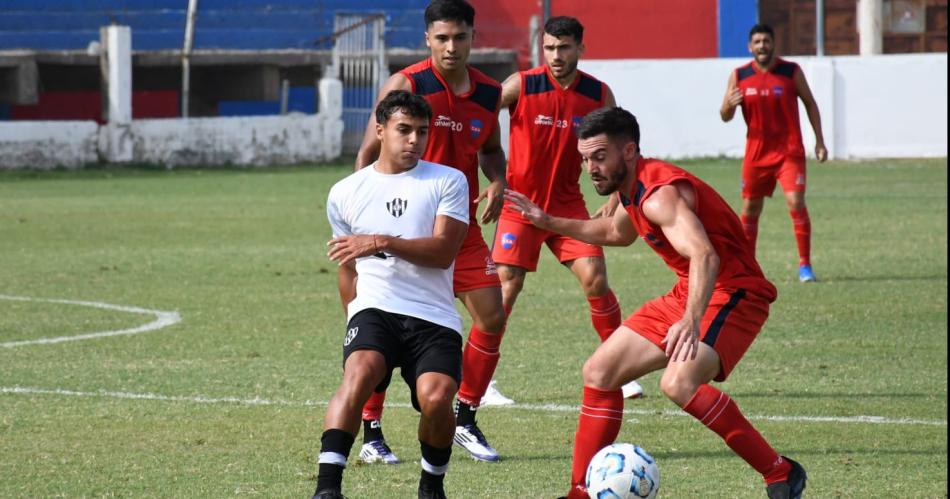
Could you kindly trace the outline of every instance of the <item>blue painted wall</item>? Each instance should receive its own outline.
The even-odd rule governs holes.
[[[195,49],[294,49],[328,48],[330,44],[320,47],[315,45],[316,41],[332,33],[334,15],[338,12],[383,12],[387,14],[387,42],[390,46],[411,48],[422,47],[422,13],[429,0],[278,0],[201,0],[196,18]],[[91,41],[99,39],[99,28],[112,23],[131,26],[133,50],[180,49],[183,44],[187,0],[43,0],[3,0],[0,4],[0,49],[28,48],[44,50],[85,49]]]
[[[758,21],[758,0],[719,0],[718,25],[719,41],[719,57],[742,57],[749,56],[748,48],[748,32]]]

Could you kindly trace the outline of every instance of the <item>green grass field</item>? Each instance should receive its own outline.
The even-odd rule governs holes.
[[[323,411],[339,381],[344,320],[338,300],[334,265],[324,257],[329,231],[324,210],[328,188],[349,170],[342,166],[250,170],[95,169],[75,172],[2,172],[0,182],[0,497],[220,497],[224,496],[309,497],[313,490]],[[797,282],[797,257],[789,219],[780,196],[767,203],[760,230],[759,261],[780,292],[769,322],[729,381],[722,385],[780,451],[804,463],[810,475],[808,497],[947,497],[947,160],[811,164],[809,204],[814,229],[813,264],[821,282],[805,286]],[[583,297],[573,277],[545,252],[538,273],[531,275],[510,322],[496,378],[503,393],[520,403],[514,408],[489,407],[480,411],[480,424],[505,459],[499,464],[476,463],[457,449],[446,483],[450,498],[554,497],[567,491],[572,443],[581,391],[580,366],[596,344]],[[642,380],[648,397],[631,403],[619,440],[638,443],[657,457],[662,475],[661,497],[764,498],[762,480],[715,436],[662,397],[656,373]],[[417,420],[403,385],[394,383],[384,421],[388,438],[404,464],[388,467],[359,466],[352,454],[343,493],[356,498],[415,498],[419,454],[415,431]],[[672,286],[674,277],[641,241],[632,247],[608,249],[609,277],[626,313]],[[180,323],[137,334],[48,343],[36,340],[133,329],[154,322],[157,315],[46,300],[90,301],[180,314]],[[682,163],[738,205],[738,162],[709,159]]]

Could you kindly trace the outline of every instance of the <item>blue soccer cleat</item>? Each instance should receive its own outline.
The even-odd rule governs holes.
[[[802,264],[799,268],[799,279],[801,283],[810,282],[816,282],[817,278],[810,264]]]

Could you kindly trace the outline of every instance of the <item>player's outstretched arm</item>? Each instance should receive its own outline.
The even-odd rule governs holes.
[[[629,246],[636,240],[637,235],[625,211],[617,210],[613,217],[584,220],[556,217],[549,215],[524,195],[513,190],[505,190],[505,200],[512,202],[512,208],[520,212],[524,218],[539,228],[564,235],[591,244],[605,246]]]
[[[816,146],[815,150],[816,156],[819,162],[824,162],[827,158],[827,149],[825,145],[822,128],[821,118],[819,109],[805,77],[800,68],[795,73],[794,78],[797,92],[804,105],[816,139]]]
[[[682,361],[694,359],[698,351],[700,322],[708,306],[719,270],[719,258],[700,220],[694,211],[695,201],[695,192],[691,185],[685,182],[660,187],[642,203],[642,210],[648,220],[659,226],[674,249],[690,262],[687,301],[683,317],[669,328],[667,336],[664,340],[667,356],[673,361]]]
[[[446,269],[453,263],[467,232],[467,223],[445,215],[436,216],[432,237],[409,239],[405,239],[395,236],[372,234],[357,234],[337,237],[328,242],[328,257],[342,266],[346,266],[357,259],[381,253],[390,254],[420,266]]]
[[[364,133],[364,137],[361,145],[356,157],[354,171],[357,171],[373,163],[378,159],[381,147],[381,143],[376,134],[376,121],[375,112],[372,112],[369,119]],[[373,107],[374,110],[381,100],[385,98],[389,93],[395,90],[401,90],[412,91],[411,82],[403,75],[399,73],[393,75],[388,79],[380,90],[377,100]]]
[[[742,104],[743,97],[740,89],[738,88],[736,78],[736,73],[734,70],[730,75],[727,85],[726,91],[720,111],[720,116],[723,122],[728,122],[732,120],[735,114],[737,107]]]
[[[478,160],[482,170],[488,180],[489,184],[474,201],[477,205],[486,200],[485,206],[479,218],[480,223],[485,224],[496,222],[500,216],[504,201],[504,193],[506,186],[506,159],[501,143],[500,132],[496,117],[496,122],[490,137],[483,145],[478,154]]]

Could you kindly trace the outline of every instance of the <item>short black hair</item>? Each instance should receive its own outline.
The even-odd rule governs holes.
[[[751,29],[749,33],[749,40],[751,40],[755,34],[768,34],[774,42],[775,36],[773,28],[767,24],[755,24]]]
[[[427,101],[423,98],[410,92],[403,90],[394,90],[388,94],[379,103],[376,108],[375,114],[377,123],[384,126],[396,112],[401,111],[408,116],[415,118],[424,118],[427,122],[431,120],[432,114],[432,110]]]
[[[424,17],[427,28],[437,21],[446,21],[464,23],[469,27],[474,27],[475,10],[466,0],[434,0],[426,7]]]
[[[583,120],[577,131],[578,137],[582,139],[588,139],[605,133],[611,139],[621,139],[630,140],[636,143],[639,151],[640,141],[640,127],[634,115],[621,107],[603,107],[588,114]]]
[[[583,42],[584,28],[577,18],[562,16],[557,16],[548,19],[544,26],[544,33],[559,38],[567,36],[571,36],[579,44]]]

